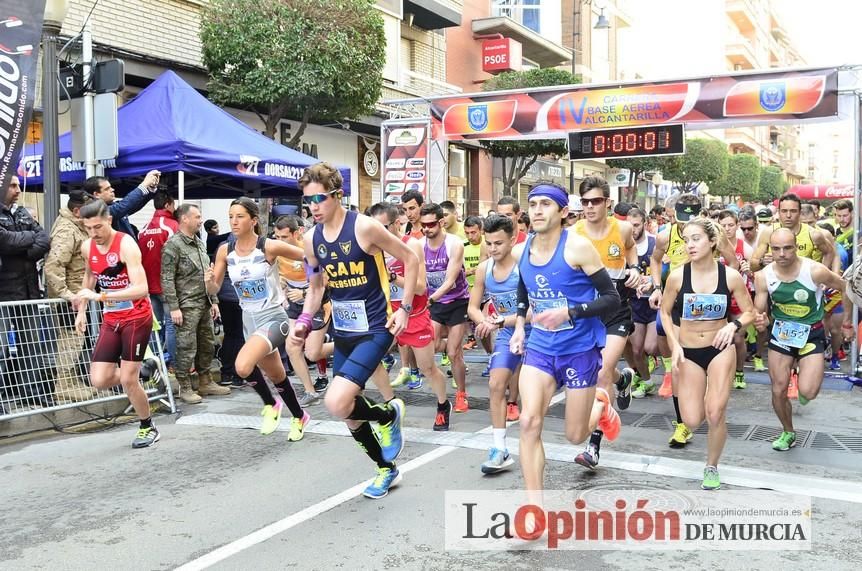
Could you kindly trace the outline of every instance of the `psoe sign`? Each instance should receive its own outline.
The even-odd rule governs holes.
[[[482,45],[482,70],[489,73],[496,73],[510,71],[518,71],[521,69],[522,57],[522,52],[520,43],[510,38],[503,38],[499,39],[493,39],[483,40]]]

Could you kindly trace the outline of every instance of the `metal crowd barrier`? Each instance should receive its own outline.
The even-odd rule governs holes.
[[[90,385],[90,362],[101,322],[101,310],[99,303],[91,302],[88,306],[88,325],[84,336],[75,331],[76,312],[70,303],[62,299],[40,299],[0,303],[0,421],[102,403],[127,399],[121,386],[98,391]],[[151,336],[142,378],[150,402],[158,401],[174,413],[176,408],[161,343],[155,330]]]

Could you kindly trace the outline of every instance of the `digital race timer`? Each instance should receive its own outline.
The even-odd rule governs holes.
[[[668,125],[568,132],[569,160],[604,158],[684,154],[685,150],[684,124],[672,124]]]

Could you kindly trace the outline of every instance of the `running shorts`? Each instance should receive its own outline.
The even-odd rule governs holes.
[[[460,299],[447,303],[433,303],[430,307],[431,320],[443,326],[449,327],[456,326],[469,321],[467,311],[468,303],[468,299]]]
[[[797,360],[811,355],[823,354],[826,346],[826,338],[824,328],[821,326],[810,331],[806,345],[801,348],[790,347],[779,343],[770,332],[768,344],[768,349],[784,355],[793,357]]]
[[[604,321],[606,328],[606,334],[615,336],[628,337],[634,330],[634,324],[632,318],[632,311],[631,307],[628,303],[624,303],[613,315]]]
[[[639,298],[632,301],[631,305],[632,315],[632,321],[636,324],[647,324],[656,321],[658,312],[650,307],[648,298]]]
[[[415,348],[421,348],[426,346],[434,340],[434,332],[429,310],[424,310],[420,313],[409,317],[407,328],[396,338],[397,345]]]
[[[334,341],[333,370],[335,376],[343,377],[364,389],[367,382],[392,344],[393,337],[387,329],[371,331],[362,336],[341,337],[336,335]]]
[[[243,311],[242,315],[244,336],[247,341],[254,335],[258,335],[267,341],[271,353],[284,344],[289,332],[289,323],[287,314],[281,305],[257,312]]]
[[[115,323],[103,321],[101,325],[97,341],[93,351],[92,362],[100,362],[115,363],[119,360],[134,362],[142,362],[148,345],[152,329],[153,315],[145,315],[136,319],[130,319]]]
[[[568,389],[581,389],[593,387],[597,384],[598,373],[602,365],[601,351],[597,346],[584,352],[561,355],[548,355],[535,350],[528,349],[524,358],[524,365],[536,368],[552,376],[556,381],[556,385],[558,389],[564,386]]]
[[[327,327],[331,318],[331,302],[325,302],[312,318],[312,330],[317,331]],[[302,313],[304,303],[297,303],[288,300],[287,315],[291,320],[296,320]]]

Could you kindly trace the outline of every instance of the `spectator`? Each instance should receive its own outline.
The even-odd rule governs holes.
[[[531,232],[531,225],[529,216],[527,212],[521,212],[518,218],[518,231],[528,234]]]
[[[161,283],[162,265],[162,250],[168,239],[178,231],[178,223],[174,218],[175,204],[174,200],[168,193],[159,191],[155,195],[153,200],[155,211],[151,220],[139,235],[138,242],[142,257],[142,262],[147,278],[151,303],[156,318],[161,326],[158,333],[163,350],[167,352],[165,359],[167,363],[171,364],[176,356],[176,330],[172,321],[169,317],[169,311],[164,297]]]
[[[454,202],[446,200],[440,203],[440,205],[444,212],[443,225],[447,232],[455,235],[464,240],[466,240],[466,236],[463,224],[459,223],[458,220],[457,211]]]
[[[66,300],[65,304],[58,304],[55,311],[58,339],[55,397],[60,402],[81,402],[96,397],[96,391],[86,383],[86,369],[79,369],[78,364],[85,342],[89,341],[88,352],[93,349],[90,337],[76,334],[74,321],[77,310],[72,300],[82,287],[85,265],[85,260],[81,248],[88,235],[80,217],[80,209],[93,198],[81,189],[70,192],[66,208],[61,208],[50,233],[51,245],[45,264],[45,271],[48,297]]]
[[[49,251],[50,236],[33,218],[27,209],[16,206],[20,192],[20,184],[17,176],[12,176],[0,206],[0,264],[3,276],[0,280],[0,302],[13,302],[37,299],[41,297],[37,264]],[[34,403],[47,406],[53,405],[53,388],[49,384],[49,376],[44,357],[43,344],[39,336],[41,329],[37,304],[8,304],[0,306],[0,360],[0,371],[3,386],[8,394],[13,393]]]
[[[309,206],[303,205],[301,210],[303,223],[306,229],[310,229],[314,226],[314,222]]]
[[[127,217],[141,210],[141,209],[157,190],[160,174],[156,169],[148,172],[143,181],[137,188],[133,190],[121,201],[115,201],[115,192],[108,179],[102,176],[94,176],[87,179],[83,186],[84,190],[97,199],[103,200],[109,206],[109,213],[112,218],[112,227],[116,230],[127,234],[137,240],[137,232]]]
[[[520,212],[520,205],[517,200],[517,199],[511,196],[504,196],[498,199],[496,213],[503,216],[507,216],[512,222],[514,228],[517,228],[518,217]],[[525,232],[518,231],[516,241],[516,245],[526,241],[527,235]]]
[[[217,221],[213,219],[208,219],[204,224],[204,228],[206,235],[206,248],[210,261],[213,262],[219,245],[223,243],[227,239],[230,234],[230,232],[219,234],[219,226]]]

